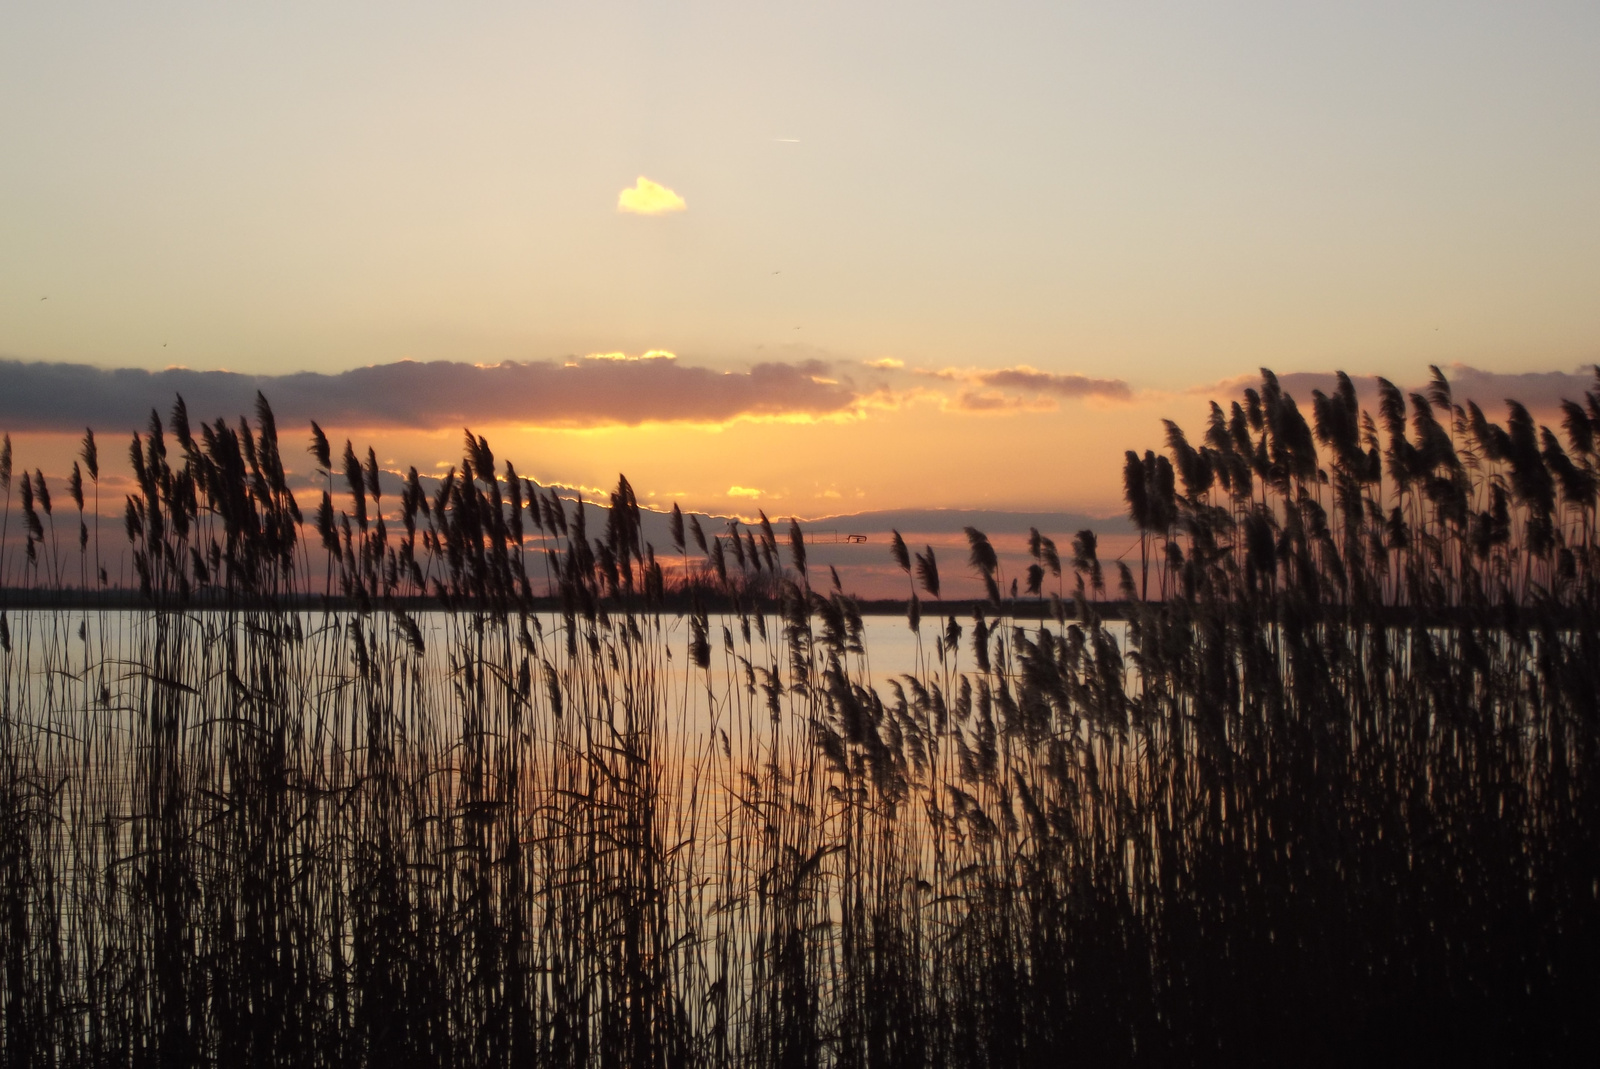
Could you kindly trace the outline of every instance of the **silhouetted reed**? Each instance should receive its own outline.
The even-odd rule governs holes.
[[[335,449],[314,423],[309,453],[327,485],[308,518],[291,492],[271,410],[192,428],[183,402],[132,439],[125,529],[144,607],[0,611],[0,1055],[7,1064],[919,1065],[1131,1064],[1553,1054],[1593,1044],[1600,935],[1596,490],[1600,387],[1563,408],[1563,442],[1513,402],[1504,428],[1453,400],[1443,376],[1409,399],[1380,379],[1378,420],[1359,410],[1351,381],[1313,399],[1311,424],[1268,372],[1259,389],[1213,415],[1199,447],[1169,423],[1166,456],[1129,452],[1123,474],[1140,560],[1117,564],[1115,603],[1093,531],[1074,532],[1065,561],[1048,534],[1030,533],[1028,571],[1007,587],[993,543],[968,528],[970,563],[987,596],[966,628],[943,608],[935,551],[890,543],[908,584],[914,663],[874,666],[862,612],[833,572],[817,590],[798,521],[781,549],[769,518],[711,533],[673,508],[671,557],[658,557],[625,477],[599,510],[524,479],[475,435],[430,496],[414,468],[391,498],[373,450]],[[24,559],[0,558],[20,586],[107,585],[83,510],[100,472],[92,433],[67,487],[80,513],[77,569],[53,537],[50,492],[42,473],[18,477]],[[0,459],[8,534],[13,480],[9,438]],[[1048,598],[1047,620],[1022,621],[1018,598]]]

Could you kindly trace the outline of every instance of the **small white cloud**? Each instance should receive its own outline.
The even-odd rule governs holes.
[[[867,362],[866,366],[876,369],[885,370],[897,370],[905,367],[905,362],[895,358],[887,357],[881,359]]]
[[[754,499],[761,497],[764,493],[760,489],[743,487],[735,485],[730,487],[727,492],[728,497],[738,497]]]
[[[622,190],[618,197],[617,208],[619,212],[647,215],[654,215],[687,210],[686,201],[678,193],[643,176],[639,176],[634,187]]]

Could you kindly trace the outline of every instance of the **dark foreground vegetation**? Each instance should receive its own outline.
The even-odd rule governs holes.
[[[192,427],[182,405],[131,444],[138,491],[125,508],[143,608],[23,610],[0,614],[0,1058],[8,1065],[1003,1065],[1508,1061],[1592,1054],[1600,1037],[1600,558],[1595,527],[1600,387],[1566,409],[1561,439],[1513,403],[1503,427],[1453,400],[1444,379],[1408,399],[1382,381],[1377,420],[1360,411],[1348,380],[1304,415],[1270,375],[1240,405],[1216,410],[1199,446],[1172,425],[1165,456],[1129,453],[1125,478],[1140,558],[1107,568],[1086,531],[1064,553],[1039,534],[1016,596],[1047,609],[1024,620],[983,534],[968,536],[992,605],[962,622],[942,610],[938,561],[895,540],[919,651],[898,673],[872,662],[856,603],[807,567],[802,534],[761,524],[710,533],[677,517],[666,559],[641,542],[638,507],[625,479],[600,512],[531,485],[471,436],[461,469],[429,496],[413,473],[398,504],[381,496],[376,460],[311,444],[330,489],[305,517],[289,490],[272,416]],[[38,474],[13,473],[7,448],[3,482],[26,544],[0,570],[38,588],[96,585],[99,534],[81,521],[76,553],[54,536],[71,512]],[[81,518],[100,476],[92,437],[68,490]],[[1128,619],[1108,623],[1098,607],[1109,592]],[[303,599],[322,592],[349,600],[308,612]],[[685,615],[657,611],[669,593],[689,601]],[[547,592],[560,611],[528,611]]]

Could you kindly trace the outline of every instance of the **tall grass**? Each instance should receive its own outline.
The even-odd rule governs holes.
[[[1444,377],[1408,401],[1381,383],[1380,423],[1360,412],[1348,379],[1305,420],[1270,375],[1230,412],[1217,407],[1200,447],[1169,425],[1168,456],[1129,453],[1124,479],[1143,554],[1118,568],[1112,604],[1092,532],[1077,532],[1066,560],[1036,532],[1026,591],[1058,577],[1051,619],[1024,623],[987,537],[969,530],[970,563],[990,598],[966,626],[941,611],[938,561],[894,538],[918,652],[892,674],[873,662],[860,609],[836,581],[814,590],[798,523],[784,541],[767,520],[711,534],[675,515],[667,564],[644,539],[638,501],[624,478],[599,513],[522,479],[477,436],[431,496],[413,470],[391,502],[372,452],[336,454],[318,427],[310,451],[329,489],[302,515],[264,399],[253,422],[192,425],[182,404],[132,440],[125,528],[145,607],[14,610],[0,616],[0,1047],[5,1064],[1060,1065],[1238,1061],[1343,1063],[1355,1057],[1549,1055],[1593,1044],[1600,938],[1596,477],[1600,387],[1564,411],[1567,446],[1513,404],[1505,428],[1452,401]],[[49,489],[40,474],[21,476],[22,585],[50,586],[74,571],[39,513]],[[80,521],[78,575],[100,574],[97,544]],[[536,613],[535,589],[555,595],[558,611]]]

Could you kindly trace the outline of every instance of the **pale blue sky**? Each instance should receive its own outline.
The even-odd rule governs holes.
[[[698,362],[729,365],[796,352],[937,366],[1031,366],[1127,379],[1137,387],[1181,386],[1272,366],[1414,374],[1429,362],[1463,361],[1493,370],[1569,369],[1600,354],[1600,10],[1591,4],[461,4],[40,4],[11,1],[0,16],[0,356],[109,365],[328,371],[405,357],[489,361],[666,348]],[[689,210],[659,219],[617,214],[616,194],[641,174],[678,191]]]

